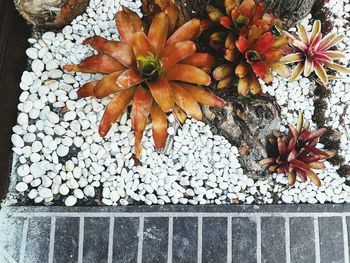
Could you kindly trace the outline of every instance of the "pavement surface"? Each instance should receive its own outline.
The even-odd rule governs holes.
[[[208,263],[235,262],[244,263],[261,262],[272,263],[293,262],[298,263],[307,262],[338,263],[349,262],[349,247],[350,205],[269,205],[255,206],[251,205],[237,206],[148,206],[67,208],[63,207],[5,207],[0,210],[0,262],[19,262],[31,263],[56,262],[60,263],[81,262],[87,263],[118,262],[122,263],[135,262],[145,262],[156,263],[161,262]]]

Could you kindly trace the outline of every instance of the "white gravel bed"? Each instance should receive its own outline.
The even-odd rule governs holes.
[[[79,199],[94,198],[97,188],[102,188],[102,203],[106,205],[126,205],[135,203],[156,204],[184,204],[271,203],[275,202],[300,203],[350,202],[350,187],[345,184],[346,178],[340,177],[336,172],[337,168],[326,162],[327,170],[319,174],[323,186],[317,187],[310,182],[304,183],[297,181],[294,187],[288,187],[286,175],[273,175],[264,179],[254,180],[244,175],[237,158],[239,154],[237,149],[221,136],[213,135],[208,126],[201,122],[190,119],[175,133],[173,148],[168,154],[156,152],[151,134],[152,131],[148,123],[143,141],[143,154],[140,166],[135,166],[132,158],[134,138],[129,115],[124,113],[119,122],[114,125],[104,140],[98,135],[98,126],[105,107],[110,98],[100,100],[93,98],[77,99],[76,90],[88,81],[102,77],[98,75],[63,72],[62,65],[69,63],[76,64],[93,52],[91,48],[81,44],[85,38],[98,34],[109,39],[118,39],[118,33],[115,27],[114,16],[121,4],[139,12],[140,1],[131,1],[91,0],[86,13],[78,17],[59,33],[47,32],[43,34],[41,39],[29,39],[31,46],[26,52],[31,62],[31,70],[24,72],[20,85],[22,92],[19,99],[17,124],[13,129],[12,140],[16,163],[11,179],[17,182],[15,188],[19,194],[25,195],[36,203],[50,203],[57,196],[68,206],[74,206]],[[306,120],[311,120],[314,109],[313,104],[313,96],[314,84],[305,77],[293,82],[276,77],[272,85],[263,87],[265,91],[277,97],[282,110],[283,125],[289,122],[295,123],[298,110],[304,110]],[[333,81],[328,87],[332,92],[327,113],[330,125],[344,133],[341,140],[341,153],[346,159],[347,164],[350,160],[350,140],[349,136],[350,110],[350,77],[337,81]],[[346,22],[347,11],[350,7],[349,2],[344,7],[342,2],[331,0],[330,4],[337,16],[335,31],[343,32],[350,36],[350,29],[343,27]],[[338,120],[344,110],[348,110],[342,123]],[[349,38],[342,42],[348,45],[340,47],[350,50]],[[169,115],[169,121],[174,123],[174,116]],[[174,129],[169,127],[168,133],[173,135]],[[281,132],[285,131],[285,125],[281,127]]]

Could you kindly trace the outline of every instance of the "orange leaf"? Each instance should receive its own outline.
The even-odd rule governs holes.
[[[168,15],[169,21],[169,32],[172,33],[173,33],[175,29],[179,11],[177,5],[171,5],[165,9],[164,12],[164,13]]]
[[[249,44],[248,40],[243,37],[239,37],[236,41],[236,46],[241,53],[244,54],[247,49],[249,48]]]
[[[116,81],[117,85],[118,85],[122,88],[128,88],[140,83],[145,80],[133,70],[132,69],[128,69],[121,74]]]
[[[64,70],[76,72],[90,73],[94,73],[109,74],[118,71],[123,70],[125,67],[117,61],[111,57],[106,55],[94,55],[87,58],[82,61],[77,65],[66,65],[64,66]]]
[[[82,43],[84,44],[88,44],[95,49],[100,52],[107,55],[111,56],[122,64],[128,67],[130,67],[135,64],[135,59],[133,51],[131,47],[127,44],[122,42],[112,41],[111,41],[99,36],[95,36],[87,39]]]
[[[262,89],[258,79],[257,78],[254,74],[251,74],[250,79],[250,90],[251,94],[256,95],[264,93],[262,91]]]
[[[246,77],[245,76],[247,73],[249,69],[248,65],[245,64],[245,63],[242,63],[238,64],[235,70],[236,77],[237,75],[240,78]]]
[[[152,128],[152,132],[154,141],[157,149],[162,149],[165,147],[166,141],[168,135],[167,130],[167,119],[166,115],[159,106],[156,102],[153,102],[152,109],[151,108]]]
[[[170,68],[176,64],[180,61],[189,57],[194,54],[195,50],[196,52],[196,47],[193,41],[183,41],[166,47],[160,54],[160,58],[163,66],[163,70],[165,71]]]
[[[129,45],[132,45],[133,41],[133,36],[135,32],[134,26],[132,21],[130,17],[128,16],[124,10],[117,12],[115,16],[116,26],[118,30],[120,37],[123,41]]]
[[[183,110],[187,113],[186,114],[198,120],[202,120],[202,113],[199,105],[195,99],[185,90],[175,82],[170,82],[170,84],[172,88],[174,96],[174,100],[177,105]]]
[[[182,109],[175,104],[173,108],[173,112],[177,119],[181,124],[183,124],[187,118],[187,116]]]
[[[221,80],[225,79],[229,77],[234,73],[234,69],[232,64],[223,64],[216,68],[215,69],[213,73],[214,78],[217,80]]]
[[[138,32],[134,34],[133,41],[133,50],[137,60],[139,56],[144,56],[146,57],[153,53],[153,50],[149,41],[147,37],[144,32]]]
[[[196,67],[190,65],[184,64],[176,64],[175,66],[168,71],[167,79],[170,80],[175,80],[182,81],[195,84],[208,86],[211,82],[211,80],[210,76],[200,69]]]
[[[176,30],[171,37],[167,40],[166,45],[168,46],[176,43],[179,42],[187,40],[192,40],[198,37],[201,31],[200,26],[200,21],[197,19],[192,19]]]
[[[172,110],[174,103],[174,101],[172,91],[168,81],[163,77],[159,77],[156,81],[148,81],[147,84],[155,101],[157,102],[164,112],[168,112]]]
[[[77,94],[79,98],[85,97],[94,96],[94,90],[95,86],[99,83],[99,80],[94,81],[90,82],[89,82],[85,84],[81,87],[79,89],[77,92]]]
[[[117,121],[132,99],[135,93],[136,89],[136,87],[135,87],[128,89],[120,91],[119,91],[109,103],[106,108],[101,121],[99,129],[99,132],[102,137],[106,136],[106,135],[110,129],[113,123]]]
[[[154,18],[149,30],[148,35],[149,41],[155,53],[158,53],[164,48],[166,41],[168,33],[169,24],[169,20],[167,15],[163,13],[158,13]]]
[[[238,94],[242,96],[247,96],[250,90],[249,86],[250,80],[249,82],[249,77],[247,76],[241,79],[239,79],[238,86]]]
[[[99,82],[94,88],[93,92],[96,97],[98,98],[102,98],[107,96],[121,89],[121,87],[117,85],[116,81],[123,71],[118,71],[120,72],[115,72],[110,74],[106,76],[101,80]]]
[[[124,6],[122,6],[122,8],[125,13],[129,18],[133,26],[135,32],[142,31],[143,29],[143,23],[141,19],[137,13],[128,8]]]
[[[190,93],[193,98],[198,102],[204,105],[208,105],[214,107],[218,107],[223,108],[225,105],[224,101],[210,93],[210,92],[204,90],[203,88],[189,84],[185,83],[180,83],[179,85],[189,93]]]
[[[265,78],[268,74],[269,73],[269,69],[267,65],[263,62],[257,62],[253,64],[251,64],[251,66],[255,74],[261,78]]]
[[[194,54],[187,58],[181,61],[180,63],[187,64],[197,67],[212,67],[214,66],[216,62],[215,57],[206,53],[194,53]]]
[[[246,17],[251,18],[255,11],[255,7],[256,5],[254,0],[244,0],[241,4],[238,9],[242,15]]]
[[[150,113],[153,99],[149,91],[141,86],[139,86],[136,91],[132,108],[131,113],[131,118],[132,126],[135,132],[135,154],[137,159],[140,159],[141,155],[141,149],[142,151],[141,143],[143,135],[144,130],[147,124],[148,117]]]
[[[267,32],[256,42],[254,46],[254,50],[261,54],[263,54],[268,50],[269,50],[275,39],[274,35],[271,32]]]
[[[232,86],[233,86],[233,78],[227,78],[225,79],[224,79],[220,81],[219,82],[217,86],[218,89],[223,89],[228,88]]]

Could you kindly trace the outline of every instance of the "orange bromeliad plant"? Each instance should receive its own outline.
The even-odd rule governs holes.
[[[78,92],[79,97],[95,96],[99,99],[114,93],[114,97],[107,106],[100,124],[99,132],[101,136],[106,136],[113,123],[117,121],[132,100],[133,100],[131,114],[132,126],[135,132],[135,155],[139,159],[141,155],[141,142],[149,115],[151,115],[153,136],[156,147],[161,150],[165,145],[167,134],[167,112],[173,112],[182,122],[187,115],[199,120],[203,119],[199,103],[223,108],[224,102],[197,85],[209,86],[212,78],[202,69],[214,66],[215,60],[211,55],[203,53],[196,53],[196,46],[192,40],[199,36],[202,30],[200,21],[196,19],[191,20],[178,29],[168,38],[167,37],[176,23],[178,9],[171,6],[163,12],[156,15],[146,36],[143,25],[139,16],[134,12],[126,8],[116,14],[116,24],[122,41],[112,41],[96,36],[87,39],[84,44],[89,44],[100,53],[87,58],[77,65],[65,65],[64,70],[91,73],[101,73],[106,75],[102,80],[89,82],[80,88]]]
[[[214,78],[219,81],[218,86],[219,89],[227,88],[234,85],[235,75],[238,79],[238,94],[244,96],[248,95],[250,91],[253,95],[262,93],[261,86],[258,80],[260,77],[265,83],[270,84],[273,79],[272,70],[284,77],[289,77],[289,69],[283,64],[278,61],[283,57],[282,48],[288,44],[287,38],[274,32],[273,26],[278,24],[278,20],[271,14],[264,14],[264,3],[257,3],[253,0],[245,0],[242,2],[239,0],[225,0],[224,4],[227,15],[224,15],[218,8],[211,6],[206,7],[210,19],[224,27],[225,31],[216,32],[210,36],[210,45],[216,50],[224,50],[224,57],[227,62],[221,65],[214,70]]]

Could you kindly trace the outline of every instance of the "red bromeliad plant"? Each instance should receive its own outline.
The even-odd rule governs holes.
[[[309,123],[303,123],[303,115],[301,112],[298,119],[297,128],[290,124],[289,125],[289,131],[288,136],[284,136],[277,131],[274,132],[274,136],[268,140],[273,146],[274,150],[270,157],[259,162],[263,166],[268,165],[268,171],[271,172],[283,173],[288,175],[288,179],[289,185],[294,185],[297,175],[305,182],[309,178],[318,186],[321,184],[319,179],[313,170],[316,169],[324,169],[325,165],[320,161],[332,157],[336,153],[329,151],[323,151],[316,148],[319,139],[327,130],[326,128],[322,128],[316,131],[312,132],[311,131]]]
[[[213,57],[204,53],[196,53],[196,46],[192,40],[199,36],[202,30],[200,21],[196,19],[191,20],[178,29],[167,39],[168,34],[176,23],[177,9],[172,6],[163,12],[156,15],[146,36],[142,22],[136,13],[126,8],[116,14],[116,24],[122,41],[111,41],[98,36],[86,39],[85,44],[89,44],[100,53],[87,58],[78,65],[65,65],[64,70],[92,73],[101,73],[106,75],[102,80],[89,82],[80,88],[78,92],[79,97],[93,96],[100,98],[113,94],[113,98],[107,106],[100,124],[99,132],[101,136],[106,136],[113,123],[117,121],[132,100],[133,100],[131,114],[132,126],[135,132],[135,155],[139,160],[141,153],[141,142],[149,114],[151,115],[153,136],[156,147],[160,149],[164,147],[167,136],[167,112],[173,112],[182,122],[187,115],[199,120],[203,119],[199,103],[223,108],[225,102],[196,85],[210,85],[211,77],[200,68],[212,67],[215,62]]]
[[[264,14],[264,3],[257,3],[253,0],[245,0],[242,2],[238,0],[225,0],[224,4],[227,15],[224,15],[219,9],[212,6],[207,6],[207,11],[210,19],[224,27],[225,31],[216,32],[210,36],[210,46],[217,50],[224,50],[224,58],[228,61],[215,69],[213,74],[215,79],[219,81],[218,85],[218,89],[227,88],[233,85],[236,76],[238,79],[238,94],[244,96],[248,95],[250,91],[253,95],[262,93],[261,87],[258,78],[261,78],[265,83],[270,84],[273,79],[272,70],[284,77],[289,77],[289,70],[283,63],[278,62],[283,56],[282,49],[288,42],[286,36],[279,36],[273,26],[278,24],[278,20],[271,14]]]
[[[350,74],[350,69],[335,63],[333,61],[346,57],[343,52],[330,49],[344,39],[344,35],[338,35],[335,33],[330,33],[324,37],[322,37],[320,20],[316,20],[313,25],[312,32],[308,33],[303,25],[298,25],[298,36],[294,36],[284,30],[284,34],[290,38],[290,45],[293,49],[293,52],[280,60],[286,63],[293,63],[298,62],[298,64],[295,68],[291,76],[291,80],[295,80],[298,76],[302,74],[307,77],[314,71],[325,87],[328,83],[328,76],[324,68],[324,66],[339,72]]]

